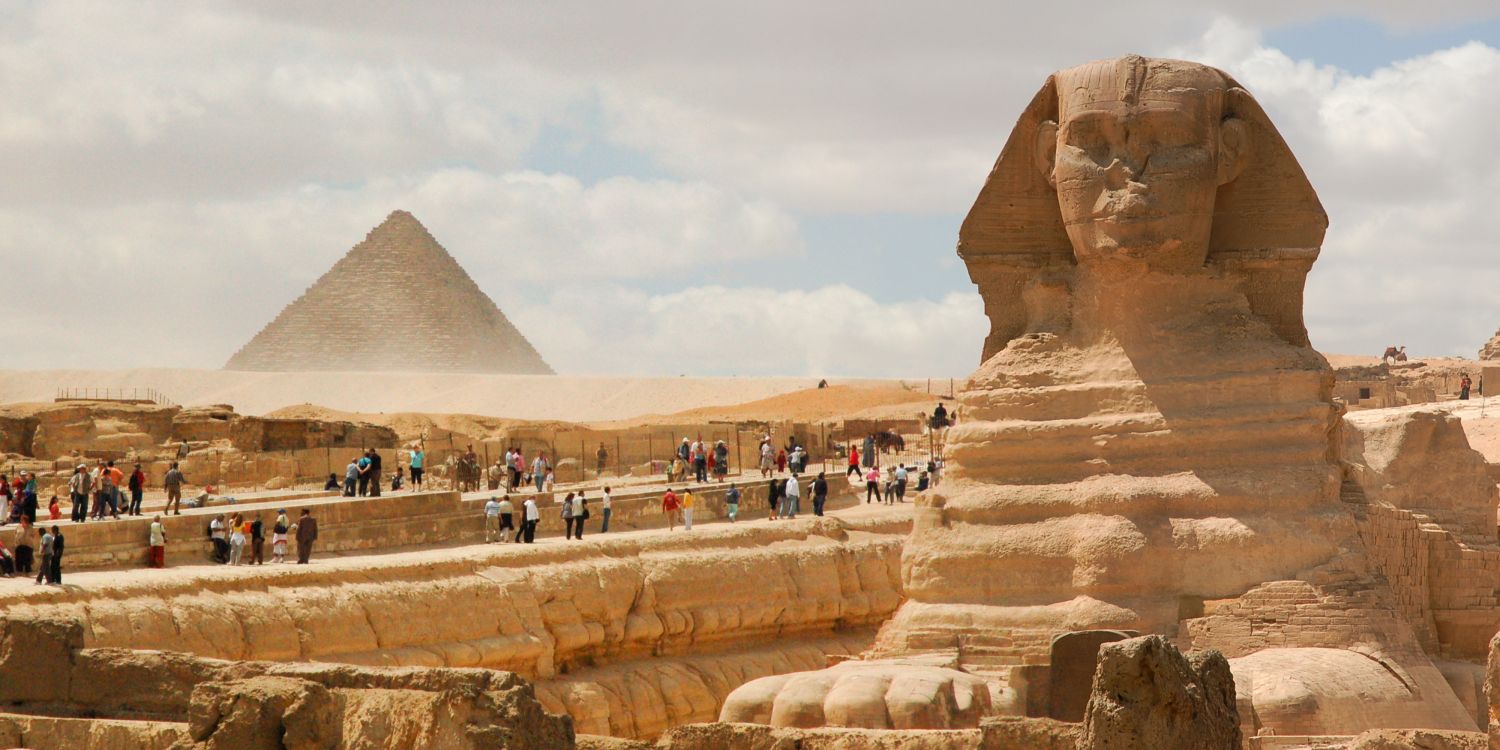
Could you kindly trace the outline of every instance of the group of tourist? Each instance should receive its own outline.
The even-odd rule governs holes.
[[[759,447],[760,459],[759,465],[762,478],[768,478],[774,473],[785,473],[789,471],[794,475],[805,472],[810,456],[804,447],[796,442],[795,437],[789,438],[787,446],[779,449],[773,447],[769,435],[761,440]]]
[[[676,450],[673,469],[669,473],[672,481],[685,481],[688,471],[692,472],[695,482],[706,483],[709,476],[713,476],[715,482],[723,481],[727,476],[729,468],[729,450],[724,440],[718,440],[711,448],[705,445],[702,440],[693,440],[685,436]]]
[[[212,558],[216,563],[235,566],[246,565],[264,565],[267,531],[261,513],[255,513],[253,517],[237,512],[228,515],[220,514],[211,519],[206,530],[213,548]],[[274,524],[269,528],[273,563],[285,563],[289,541],[295,539],[298,564],[308,564],[318,534],[318,522],[309,509],[303,508],[296,522],[290,521],[285,509],[278,509]],[[148,528],[149,551],[147,567],[158,568],[165,567],[165,549],[168,539],[162,516],[157,515]]]
[[[352,459],[346,467],[342,494],[346,497],[379,497],[381,493],[381,485],[383,481],[382,458],[376,449],[368,448],[360,455]],[[392,480],[392,491],[400,489],[402,473],[399,464]],[[415,477],[421,470],[417,467],[414,471],[413,486],[420,483]],[[413,454],[413,460],[419,464],[422,460],[415,457],[419,452]]]
[[[65,548],[65,538],[59,526],[37,527],[31,518],[22,515],[13,538],[14,549],[9,548],[0,539],[0,577],[11,578],[18,574],[29,576],[35,570],[35,584],[61,586],[62,560]]]
[[[502,497],[493,496],[484,504],[485,534],[485,543],[534,543],[536,532],[541,516],[535,496],[528,496],[523,502],[519,522],[514,518],[516,511],[508,493]],[[592,515],[585,491],[570,492],[558,503],[559,515],[565,526],[565,540],[583,540],[586,522]],[[611,487],[605,486],[600,500],[601,520],[600,533],[608,533],[610,525],[613,500]]]

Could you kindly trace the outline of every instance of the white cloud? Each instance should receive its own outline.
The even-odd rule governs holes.
[[[1500,278],[1494,245],[1496,226],[1493,196],[1500,194],[1500,174],[1488,161],[1500,105],[1488,92],[1500,90],[1500,51],[1478,42],[1399,61],[1363,76],[1291,59],[1276,49],[1267,48],[1254,30],[1221,20],[1198,43],[1180,50],[1184,55],[1212,62],[1231,72],[1262,102],[1306,170],[1331,219],[1323,254],[1312,273],[1307,294],[1307,315],[1314,344],[1327,351],[1376,354],[1389,344],[1407,344],[1414,354],[1473,356],[1500,323],[1500,300],[1494,293]]]
[[[1494,13],[1488,0],[1435,3],[1267,0],[1249,11],[1239,2],[1042,3],[921,6],[838,2],[680,5],[454,4],[418,9],[388,3],[39,0],[0,16],[0,124],[0,248],[13,324],[0,330],[0,348],[27,353],[25,365],[217,364],[392,208],[412,209],[565,372],[888,374],[969,371],[984,329],[973,288],[916,288],[883,298],[837,285],[829,267],[861,261],[859,246],[806,247],[799,218],[827,213],[959,215],[967,208],[1022,107],[1052,69],[1119,54],[1176,52],[1229,68],[1261,99],[1293,145],[1329,210],[1333,226],[1307,295],[1314,341],[1330,350],[1371,351],[1398,341],[1417,351],[1472,352],[1500,321],[1489,202],[1500,186],[1486,158],[1496,113],[1497,51],[1477,44],[1399,62],[1362,77],[1267,47],[1256,28],[1347,12],[1409,28]],[[568,133],[627,147],[645,163],[626,175],[592,182],[535,165],[539,133]],[[745,270],[786,267],[785,288],[739,288]],[[674,346],[688,323],[705,329],[700,347]]]
[[[978,295],[953,293],[937,301],[888,302],[840,284],[808,291],[704,286],[656,295],[618,286],[559,290],[541,304],[519,307],[510,316],[556,370],[576,374],[676,375],[680,374],[945,377],[962,376],[973,370],[988,326]]]

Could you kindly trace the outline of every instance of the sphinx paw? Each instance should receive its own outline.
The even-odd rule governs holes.
[[[848,661],[823,670],[765,677],[742,685],[727,697],[719,721],[757,723],[783,727],[813,728],[827,726],[885,729],[931,729],[977,727],[981,717],[990,713],[991,701],[989,686],[979,677],[952,669],[898,661]]]

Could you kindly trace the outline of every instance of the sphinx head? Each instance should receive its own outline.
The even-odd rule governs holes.
[[[1225,112],[1229,86],[1223,74],[1207,66],[1131,56],[1074,67],[1055,74],[1058,119],[1042,121],[1036,132],[1036,166],[1055,190],[1064,226],[1079,264],[1121,257],[1136,258],[1154,269],[1169,271],[1202,268],[1207,258],[1217,189],[1237,177],[1250,155],[1245,123]]]
[[[1072,271],[1112,265],[1111,259],[1127,259],[1130,265],[1170,274],[1207,272],[1238,280],[1253,310],[1289,343],[1307,344],[1301,317],[1302,285],[1323,239],[1328,219],[1294,156],[1255,99],[1224,72],[1198,63],[1127,56],[1062,70],[1049,77],[1022,114],[960,230],[958,249],[982,295],[992,326],[984,348],[986,359],[1022,333],[1043,329],[1022,299],[1039,277],[1064,278]]]

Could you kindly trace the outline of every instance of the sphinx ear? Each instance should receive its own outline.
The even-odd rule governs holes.
[[[1058,124],[1052,120],[1044,120],[1038,124],[1035,136],[1036,140],[1033,152],[1036,167],[1052,187],[1056,185],[1054,173],[1057,145]]]
[[[1225,119],[1220,125],[1218,149],[1218,184],[1223,185],[1236,179],[1244,169],[1250,156],[1250,140],[1246,124],[1238,118],[1233,117]]]

